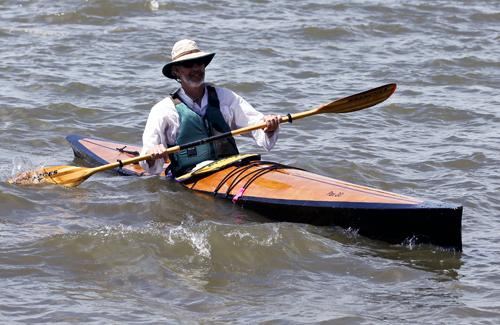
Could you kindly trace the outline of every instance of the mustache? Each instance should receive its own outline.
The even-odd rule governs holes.
[[[205,73],[204,71],[193,71],[187,75],[191,77],[192,76],[200,77],[200,76],[204,77]]]
[[[201,71],[202,72],[192,72],[187,75],[182,77],[182,80],[187,82],[194,81],[200,79],[204,80],[205,74],[205,73]]]
[[[204,72],[200,72],[198,73],[191,73],[187,76],[183,76],[181,79],[181,82],[188,85],[192,87],[197,87],[202,85],[203,83],[204,85]]]

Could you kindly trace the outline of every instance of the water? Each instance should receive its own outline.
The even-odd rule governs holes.
[[[494,324],[500,321],[500,280],[498,256],[500,249],[499,112],[500,3],[496,1],[300,1],[105,1],[5,1],[0,1],[0,289],[0,320],[4,323],[270,323],[411,324]],[[277,148],[263,157],[348,181],[405,194],[464,205],[462,255],[430,246],[390,245],[363,238],[352,231],[295,224],[264,222],[260,216],[206,196],[194,195],[176,185],[154,178],[118,177],[101,172],[76,188],[11,186],[5,181],[16,172],[44,165],[76,165],[64,136],[73,133],[138,144],[150,107],[177,86],[160,74],[174,41],[187,37],[196,39],[203,49],[218,52],[207,72],[207,80],[237,91],[262,112],[283,114],[302,111],[332,100],[394,81],[399,88],[390,100],[374,108],[345,115],[319,115],[282,127]],[[263,153],[243,137],[238,140],[241,151]]]

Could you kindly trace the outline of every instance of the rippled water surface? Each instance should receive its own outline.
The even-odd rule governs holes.
[[[263,1],[120,1],[90,0],[84,1],[0,0],[0,322],[5,323],[249,323],[264,322],[277,323],[496,324],[500,322],[500,179],[500,126],[500,1]],[[233,205],[190,193],[177,185],[157,178],[130,178],[100,172],[76,188],[7,185],[6,179],[18,172],[44,165],[78,165],[64,136],[72,133],[138,144],[151,106],[177,87],[160,72],[176,39],[195,38],[203,49],[218,52],[207,72],[207,80],[235,90],[264,113],[292,113],[390,82],[398,82],[398,90],[390,100],[374,108],[345,115],[320,115],[283,126],[275,150],[264,154],[247,139],[238,139],[241,151],[262,153],[266,159],[294,165],[320,174],[399,193],[463,205],[463,253],[448,252],[433,246],[391,245],[367,239],[351,231],[296,224],[265,222],[262,217]]]

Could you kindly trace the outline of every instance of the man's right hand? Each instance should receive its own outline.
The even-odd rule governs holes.
[[[151,156],[152,159],[147,160],[149,166],[152,167],[154,164],[156,159],[158,159],[162,158],[166,161],[168,161],[168,154],[166,153],[166,149],[163,144],[157,144],[152,148],[148,150],[147,154],[151,155],[152,157]]]

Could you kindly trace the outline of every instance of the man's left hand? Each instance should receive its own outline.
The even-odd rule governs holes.
[[[263,119],[266,124],[266,127],[264,128],[264,132],[269,133],[271,133],[278,129],[279,126],[280,116],[276,115],[265,115]]]

